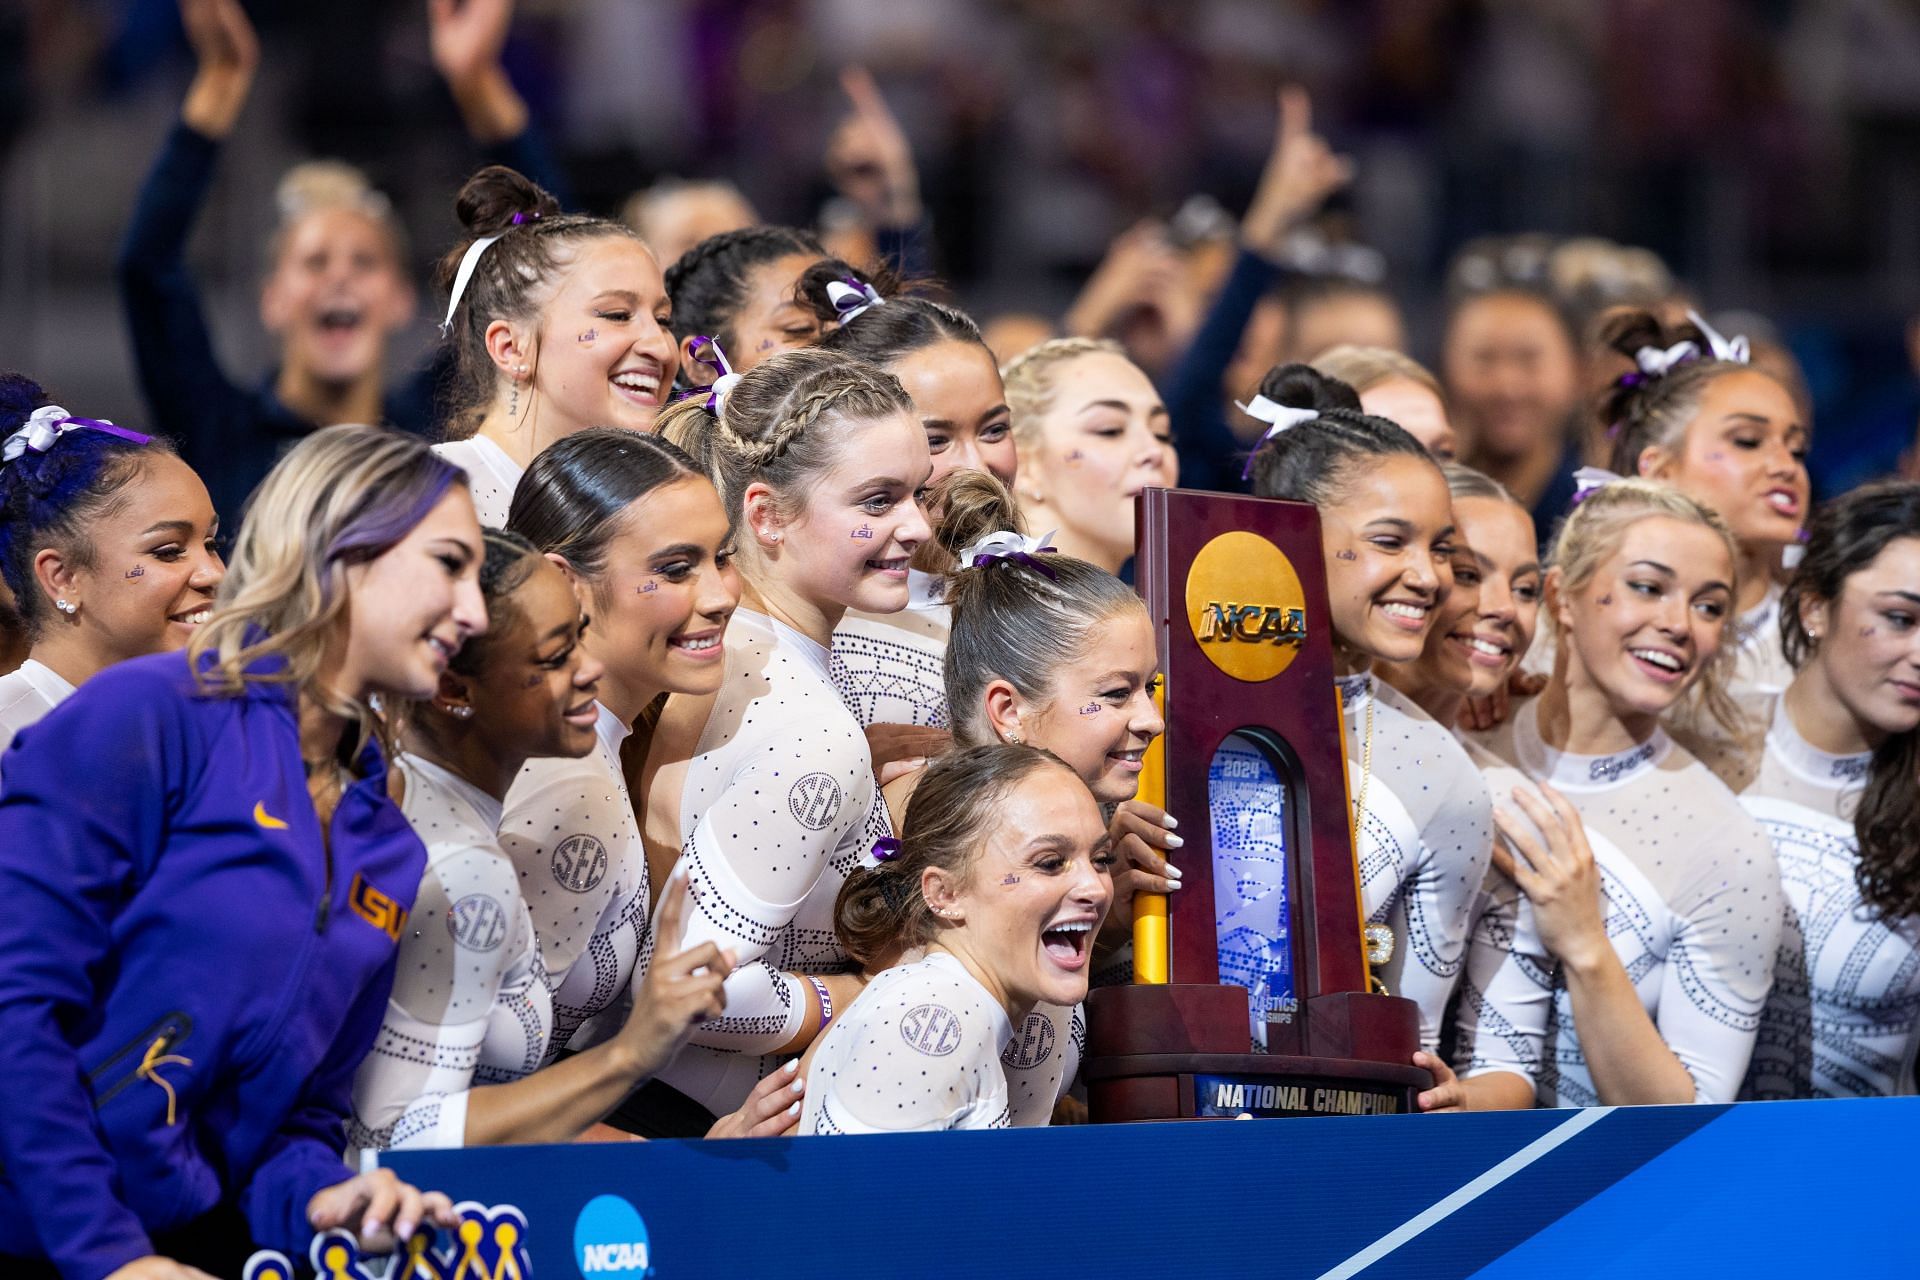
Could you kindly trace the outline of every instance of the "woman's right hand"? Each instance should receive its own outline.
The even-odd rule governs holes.
[[[197,70],[182,108],[182,120],[197,132],[216,141],[229,136],[247,99],[261,57],[257,36],[238,0],[179,0],[183,23],[197,62]]]
[[[1517,884],[1529,900],[1542,945],[1563,963],[1584,968],[1612,947],[1606,931],[1602,880],[1580,818],[1573,806],[1552,787],[1540,782],[1538,797],[1519,787],[1510,793],[1531,823],[1496,805],[1493,816],[1500,835],[1492,854],[1495,865]]]
[[[149,1255],[125,1264],[107,1276],[105,1280],[216,1280],[210,1274],[158,1255]]]
[[[680,948],[684,939],[688,881],[679,878],[669,884],[662,901],[652,963],[634,995],[633,1007],[616,1039],[623,1046],[635,1081],[652,1075],[665,1066],[699,1023],[719,1016],[725,1008],[724,980],[734,967],[734,957],[711,941],[668,955],[669,948]]]
[[[717,1120],[705,1136],[709,1138],[752,1138],[785,1136],[798,1127],[805,1081],[799,1074],[801,1060],[793,1057],[785,1066],[762,1079],[739,1109]]]
[[[1100,930],[1100,943],[1107,950],[1124,944],[1132,938],[1132,899],[1138,893],[1168,894],[1178,889],[1182,872],[1167,860],[1166,853],[1180,848],[1184,840],[1174,832],[1174,820],[1160,807],[1142,801],[1130,800],[1119,803],[1109,824],[1109,836],[1116,863],[1113,901]]]

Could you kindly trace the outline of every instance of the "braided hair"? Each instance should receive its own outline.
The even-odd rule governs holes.
[[[1336,505],[1353,473],[1372,459],[1397,455],[1415,457],[1437,469],[1437,464],[1415,437],[1390,420],[1363,412],[1357,393],[1349,385],[1301,363],[1276,366],[1260,381],[1259,394],[1284,407],[1317,411],[1318,416],[1261,440],[1250,459],[1254,495],[1305,502],[1318,506]]]
[[[554,196],[510,167],[495,165],[478,170],[462,187],[454,209],[469,237],[444,256],[436,271],[436,286],[448,292],[472,243],[486,236],[500,237],[480,257],[450,322],[449,338],[455,351],[455,372],[447,434],[450,439],[469,438],[479,427],[500,375],[486,346],[486,330],[494,320],[533,322],[550,295],[554,282],[580,242],[605,237],[621,237],[641,243],[633,231],[621,223],[589,215],[565,214]]]
[[[34,576],[33,562],[40,549],[57,548],[69,564],[84,568],[92,565],[94,550],[88,532],[91,524],[111,513],[123,499],[124,491],[143,474],[154,456],[176,454],[172,445],[157,436],[143,445],[102,431],[82,429],[63,434],[45,453],[30,449],[0,467],[0,573],[13,595],[20,622],[30,641],[37,640],[49,616],[50,605]],[[51,402],[40,385],[18,373],[0,374],[0,440],[19,430],[33,412]]]
[[[681,343],[696,335],[713,336],[727,351],[736,347],[733,321],[747,300],[747,279],[755,268],[783,257],[804,254],[826,259],[827,251],[811,233],[789,227],[763,226],[718,233],[694,245],[665,270],[665,286],[674,308],[669,330]]]
[[[1599,395],[1595,410],[1612,443],[1608,467],[1622,476],[1638,476],[1640,460],[1649,447],[1677,451],[1710,383],[1727,374],[1765,371],[1749,364],[1712,358],[1708,337],[1692,322],[1668,326],[1650,311],[1620,308],[1602,317],[1597,337],[1600,347],[1635,361],[1637,351],[1648,347],[1663,350],[1682,342],[1693,342],[1702,354],[1699,358],[1682,361],[1656,377],[1634,371],[1609,384]]]
[[[813,480],[837,461],[845,425],[912,411],[912,403],[897,377],[841,353],[815,348],[777,354],[744,374],[716,413],[705,408],[705,397],[689,397],[660,415],[657,432],[695,457],[712,479],[733,521],[739,522],[746,488],[757,480],[770,486],[778,496],[777,509],[787,516],[800,510]]]

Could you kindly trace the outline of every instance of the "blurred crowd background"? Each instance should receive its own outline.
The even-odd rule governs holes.
[[[1294,247],[1296,267],[1380,282],[1403,307],[1407,350],[1433,364],[1448,293],[1514,275],[1562,290],[1576,306],[1677,290],[1797,357],[1814,411],[1816,492],[1829,492],[1899,465],[1920,412],[1920,4],[1898,0],[522,0],[504,60],[584,209],[615,214],[643,189],[704,178],[730,181],[761,216],[860,241],[859,206],[836,195],[822,157],[848,106],[837,72],[868,66],[911,139],[931,220],[934,268],[981,321],[1024,316],[1033,331],[1087,319],[1119,330],[1149,369],[1165,371],[1230,259],[1234,226],[1273,144],[1276,85],[1310,89],[1314,127],[1353,161],[1355,178]],[[75,410],[138,423],[143,414],[113,287],[113,257],[141,179],[174,118],[192,65],[175,0],[0,0],[0,365],[29,371]],[[263,65],[191,255],[228,367],[262,370],[273,358],[256,309],[277,176],[297,159],[335,155],[364,167],[399,207],[422,271],[456,239],[451,196],[478,159],[428,55],[425,6],[412,0],[253,0]],[[433,341],[429,299],[402,358]]]

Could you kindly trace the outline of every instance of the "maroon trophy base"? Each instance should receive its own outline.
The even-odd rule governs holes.
[[[1090,1118],[1095,1122],[1180,1119],[1410,1113],[1416,1109],[1415,1095],[1433,1084],[1431,1075],[1410,1061],[1418,1046],[1418,1010],[1412,1000],[1342,991],[1306,999],[1291,1021],[1269,1021],[1267,1053],[1250,1052],[1248,992],[1240,987],[1166,984],[1103,988],[1090,992],[1087,1004],[1089,1035],[1083,1078],[1087,1081]]]

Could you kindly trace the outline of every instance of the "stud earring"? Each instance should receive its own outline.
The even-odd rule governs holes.
[[[474,713],[474,708],[469,705],[455,705],[442,708],[452,716],[463,721],[471,719]]]
[[[1022,739],[1017,733],[1009,732],[1003,735],[1004,741],[1009,745],[1022,745]]]
[[[79,606],[62,598],[56,600],[55,604],[57,609],[70,616],[77,614]]]

